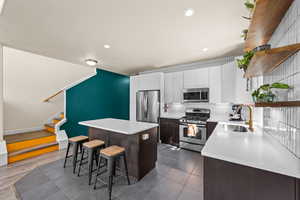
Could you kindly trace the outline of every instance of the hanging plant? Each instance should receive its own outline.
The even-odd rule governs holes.
[[[250,0],[247,0],[244,4],[247,9],[251,12],[253,11],[255,5],[253,4],[255,3],[251,3]]]
[[[240,69],[244,70],[245,73],[247,69],[253,56],[254,56],[254,52],[253,51],[249,51],[244,54],[242,59],[237,59],[237,64]]]
[[[247,39],[248,29],[244,29],[242,32],[241,38],[242,37],[245,41]]]

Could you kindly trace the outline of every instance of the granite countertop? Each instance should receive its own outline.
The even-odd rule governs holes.
[[[210,136],[201,152],[203,156],[226,161],[233,163],[251,167],[272,172],[297,178],[300,178],[300,160],[286,148],[268,134],[263,133],[263,129],[257,128],[252,132],[234,132],[227,129],[228,128],[226,124],[218,124],[211,136]]]
[[[140,132],[148,130],[153,128],[158,127],[158,124],[152,123],[140,122],[125,120],[109,118],[105,118],[105,119],[92,120],[79,122],[80,125],[82,125],[90,127],[97,128],[114,132],[118,132],[118,133],[130,135],[139,133]]]

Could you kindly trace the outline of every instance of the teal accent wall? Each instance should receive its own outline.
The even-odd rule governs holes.
[[[87,135],[87,127],[78,124],[78,122],[82,121],[107,118],[129,119],[129,86],[130,82],[129,77],[115,73],[103,70],[97,69],[97,74],[83,82],[71,88],[66,91],[66,112],[67,122],[63,125],[61,129],[65,130],[68,136],[71,137],[79,135]]]

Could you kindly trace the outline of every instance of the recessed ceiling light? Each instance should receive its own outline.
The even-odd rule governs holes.
[[[104,48],[108,49],[109,47],[110,49],[110,45],[106,45],[108,44],[104,45]]]
[[[204,53],[205,52],[208,51],[208,48],[203,48]]]
[[[5,0],[0,0],[0,14],[1,16],[4,6]]]
[[[98,63],[98,61],[93,59],[86,59],[85,62],[87,65],[92,66],[96,66]]]
[[[194,14],[194,10],[192,9],[188,9],[186,10],[185,11],[185,16],[192,16]]]

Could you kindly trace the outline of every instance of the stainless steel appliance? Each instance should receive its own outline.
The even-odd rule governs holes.
[[[186,102],[209,102],[209,88],[194,88],[192,89],[187,89],[183,90],[183,101]]]
[[[179,132],[180,136],[180,148],[188,149],[191,150],[201,152],[202,149],[205,143],[207,138],[206,127],[206,122],[210,117],[210,110],[208,109],[203,109],[193,108],[195,109],[190,109],[186,110],[186,116],[180,119],[180,128]]]
[[[154,123],[158,123],[159,118],[160,114],[160,91],[156,90],[146,90],[144,91],[138,91],[136,94],[136,119],[137,121]]]

